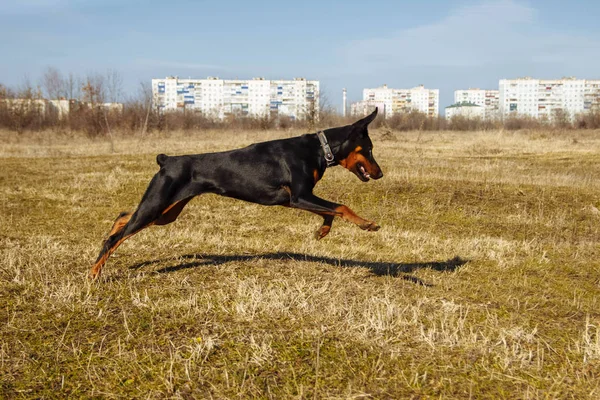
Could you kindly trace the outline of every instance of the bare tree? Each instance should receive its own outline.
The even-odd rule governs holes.
[[[142,81],[140,83],[140,92],[143,104],[146,108],[146,114],[141,133],[140,140],[143,138],[146,132],[149,118],[153,104],[153,96],[152,89],[146,82]]]
[[[90,104],[90,106],[94,107],[100,104],[104,103],[106,95],[105,81],[104,76],[96,73],[92,73],[87,75],[84,82],[82,87],[83,101],[84,101]]]
[[[22,83],[14,93],[15,101],[9,106],[12,117],[12,126],[17,132],[21,132],[26,128],[38,129],[43,125],[45,114],[45,108],[42,99],[41,91],[39,87],[33,87],[28,76],[25,75]]]
[[[102,125],[98,119],[103,120],[106,128],[106,132],[109,136],[111,148],[111,152],[115,152],[114,141],[108,117],[108,108],[103,106],[106,100],[107,92],[111,91],[106,89],[108,88],[106,77],[100,74],[94,73],[96,74],[88,74],[85,85],[83,86],[82,90],[84,94],[84,100],[88,102],[91,108],[92,114],[100,127]]]
[[[81,96],[81,88],[82,86],[79,81],[81,81],[71,71],[68,76],[64,81],[64,88],[65,96],[69,99],[79,99]]]
[[[42,80],[42,86],[45,90],[47,98],[50,99],[58,99],[62,96],[64,96],[64,86],[65,88],[64,80],[61,73],[56,68],[52,67],[48,67],[44,73]]]
[[[91,133],[96,134],[102,131],[102,127],[103,121],[106,128],[106,132],[110,138],[111,150],[114,153],[114,141],[108,118],[107,111],[104,106],[103,107],[106,97],[106,83],[104,75],[93,73],[88,75],[82,88],[83,97],[83,101],[86,102],[89,109],[88,114],[90,117],[88,121],[88,129],[92,129]]]
[[[305,119],[308,124],[308,128],[310,131],[314,130],[319,120],[319,107],[317,102],[313,99],[309,101],[308,100],[305,109],[304,115]]]
[[[120,101],[123,94],[123,80],[119,72],[112,69],[108,69],[106,73],[105,83],[106,89],[106,93],[108,101],[114,103]]]
[[[324,126],[332,126],[341,125],[346,122],[341,115],[332,104],[324,89],[325,88],[321,88],[319,95],[319,102],[318,107],[315,103],[315,110],[318,114],[315,121]]]
[[[41,90],[39,86],[35,87],[34,88],[28,75],[24,75],[22,83],[17,87],[16,94],[16,98],[29,99],[42,99],[42,94]]]
[[[15,96],[14,91],[10,88],[0,83],[0,100],[3,99],[7,99],[14,98]]]

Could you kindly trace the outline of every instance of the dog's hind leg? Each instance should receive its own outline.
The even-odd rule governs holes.
[[[124,226],[128,223],[131,218],[133,214],[132,212],[121,212],[119,216],[117,217],[109,234],[109,236],[111,236],[122,230]]]
[[[143,203],[141,203],[137,211],[129,217],[129,221],[114,233],[110,235],[104,243],[102,248],[90,272],[90,278],[95,279],[100,275],[102,268],[111,254],[127,239],[143,229],[154,224],[158,217],[155,212],[142,208]]]
[[[182,199],[173,201],[168,198],[177,199],[177,192],[173,196],[172,179],[159,173],[152,180],[137,209],[133,214],[123,213],[116,220],[111,230],[108,238],[104,243],[100,252],[90,272],[90,278],[95,279],[99,276],[104,265],[111,254],[127,239],[147,227],[154,225],[165,225],[174,221],[187,203],[193,196],[189,196]]]
[[[176,220],[179,215],[185,206],[194,196],[192,196],[181,200],[177,201],[172,204],[165,209],[162,213],[160,217],[156,220],[155,225],[166,225]]]

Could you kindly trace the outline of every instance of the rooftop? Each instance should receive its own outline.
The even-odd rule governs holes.
[[[464,101],[466,102],[461,102],[453,104],[449,106],[445,107],[446,109],[450,108],[467,107],[480,107],[480,106],[474,103]]]

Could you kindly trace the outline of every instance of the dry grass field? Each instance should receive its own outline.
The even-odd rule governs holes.
[[[307,398],[580,399],[600,397],[600,132],[535,132],[403,133],[373,131],[374,153],[386,176],[365,184],[339,166],[329,170],[316,188],[317,195],[344,204],[383,226],[379,232],[367,232],[337,219],[329,236],[318,242],[312,238],[322,219],[306,212],[279,207],[264,207],[207,194],[193,200],[174,224],[146,229],[123,244],[106,265],[101,281],[91,283],[86,276],[117,213],[135,208],[156,168],[156,153],[180,154],[222,150],[302,132],[231,132],[115,140],[113,154],[109,143],[46,133],[19,139],[8,133],[0,133],[0,398]]]

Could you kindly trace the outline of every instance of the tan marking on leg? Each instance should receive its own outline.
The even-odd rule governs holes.
[[[154,225],[154,222],[153,222],[122,238],[118,241],[95,263],[90,271],[90,278],[95,280],[99,277],[102,269],[110,255],[127,239],[142,230],[150,226]]]
[[[366,220],[359,216],[353,211],[349,207],[342,205],[335,209],[336,212],[340,213],[342,218],[357,225],[362,229],[370,231],[376,231],[380,228],[375,222]]]
[[[335,215],[330,214],[321,212],[314,212],[313,210],[314,213],[323,217],[324,219],[323,223],[315,233],[315,238],[316,240],[320,240],[329,234]]]
[[[109,234],[109,236],[111,236],[115,234],[121,230],[128,223],[131,218],[133,214],[134,213],[128,213],[124,215],[117,218],[114,223],[112,228]]]
[[[155,223],[157,225],[166,225],[176,220],[179,215],[185,206],[193,197],[188,198],[174,203],[165,209]]]
[[[95,263],[90,272],[90,277],[93,279],[97,279],[100,275],[102,267],[104,266],[108,258],[116,249],[120,244],[128,238],[134,234],[129,235],[124,237],[115,243],[102,257],[102,258]]]
[[[324,237],[328,235],[331,229],[331,224],[326,224],[324,223],[317,231],[315,235],[316,239],[319,240],[323,239]]]
[[[167,213],[181,202],[182,201],[177,201],[179,202],[176,202],[172,204],[163,211],[162,214],[163,215],[167,214]]]

